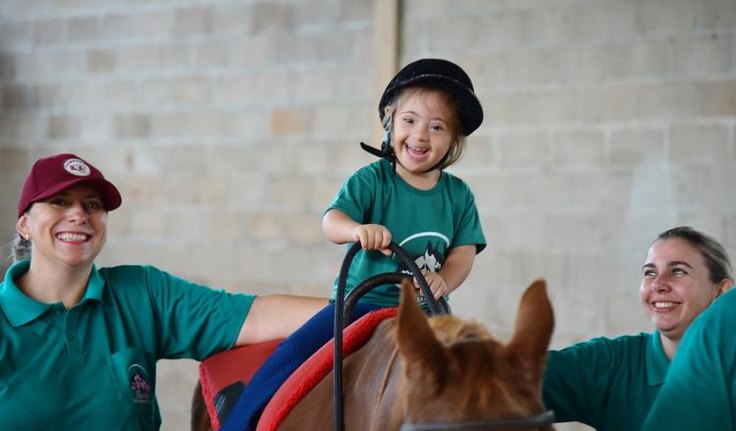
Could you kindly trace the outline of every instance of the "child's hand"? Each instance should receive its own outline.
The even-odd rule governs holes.
[[[390,256],[392,252],[389,247],[393,236],[385,226],[374,224],[356,225],[353,232],[353,241],[359,241],[365,250],[377,250],[387,256]]]
[[[437,273],[425,270],[421,270],[432,292],[435,299],[438,299],[443,296],[450,293],[449,287],[443,277]],[[413,282],[421,295],[423,293],[420,289],[419,283],[415,277]]]

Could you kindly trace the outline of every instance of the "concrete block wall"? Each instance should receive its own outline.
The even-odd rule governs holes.
[[[0,220],[0,241],[6,245],[14,235],[15,205],[26,170],[37,157],[64,151],[76,152],[99,166],[123,192],[124,206],[111,214],[108,244],[97,264],[150,263],[189,279],[236,291],[327,295],[345,250],[322,239],[320,214],[346,176],[372,159],[356,144],[375,141],[377,88],[385,84],[374,80],[373,2],[358,0],[267,1],[155,0],[144,2],[94,1],[0,0]],[[459,62],[470,73],[486,112],[485,124],[470,138],[466,156],[450,170],[465,179],[475,191],[489,246],[478,258],[467,282],[452,299],[454,313],[483,320],[503,338],[511,332],[518,298],[531,279],[546,277],[557,315],[555,348],[597,335],[612,335],[651,330],[638,305],[639,270],[649,242],[663,229],[687,223],[712,233],[736,256],[736,204],[732,198],[736,183],[736,2],[729,0],[534,0],[495,1],[407,0],[401,2],[400,65],[427,55]],[[164,361],[159,365],[157,387],[166,430],[187,429],[190,391],[197,377],[194,361]]]

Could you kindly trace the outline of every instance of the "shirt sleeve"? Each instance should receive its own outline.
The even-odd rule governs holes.
[[[736,365],[736,290],[726,294],[698,317],[688,329],[673,360],[664,383],[644,424],[642,431],[656,431],[660,430],[679,431],[701,430],[705,431],[736,430],[735,410],[736,390],[736,376],[734,372]]]
[[[351,176],[345,181],[329,206],[326,208],[325,213],[332,209],[336,209],[344,213],[357,223],[365,223],[370,219],[371,209],[374,204],[374,195],[376,188],[377,178],[369,171],[368,167],[364,167]]]
[[[251,295],[232,293],[190,282],[151,267],[147,267],[147,283],[153,304],[156,322],[155,329],[158,333],[158,356],[162,358],[187,358],[201,360],[219,351],[231,348],[234,344],[255,297]]]
[[[611,351],[610,340],[603,338],[598,338],[576,344],[561,350],[551,350],[548,354],[543,385],[543,398],[546,408],[554,411],[557,422],[577,421],[596,427],[600,421],[606,400],[609,394],[611,370],[613,366],[614,356]]]
[[[467,245],[476,245],[476,255],[484,250],[487,244],[482,228],[478,211],[473,193],[467,186],[464,186],[465,192],[464,204],[457,222],[457,231],[455,235],[453,247]]]

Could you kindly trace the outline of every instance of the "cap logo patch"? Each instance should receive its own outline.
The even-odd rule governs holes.
[[[90,175],[91,171],[89,167],[85,162],[81,160],[76,158],[72,158],[65,161],[63,167],[67,172],[73,175],[82,177],[86,177]]]

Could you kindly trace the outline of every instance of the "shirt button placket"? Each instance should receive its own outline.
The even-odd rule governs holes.
[[[64,337],[67,349],[71,360],[78,359],[80,353],[77,338],[78,325],[77,324],[77,310],[73,309],[67,311],[64,321]]]

